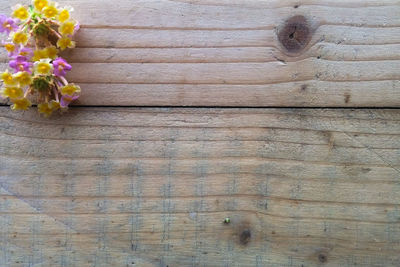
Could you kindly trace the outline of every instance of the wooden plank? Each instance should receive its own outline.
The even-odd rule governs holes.
[[[73,69],[68,78],[72,81],[81,84],[84,92],[78,105],[132,106],[232,106],[339,107],[400,107],[399,45],[400,41],[400,0],[339,1],[291,0],[281,1],[267,0],[263,1],[247,0],[158,1],[122,0],[115,6],[106,1],[85,0],[81,1],[59,1],[61,5],[75,5],[75,16],[83,25],[77,38],[78,48],[63,55],[73,63]],[[310,42],[299,53],[288,53],[277,36],[289,18],[299,15],[305,17],[310,34]],[[18,0],[7,1],[1,0],[0,11],[6,13]],[[0,62],[7,62],[4,50],[0,55]]]
[[[15,113],[5,107],[0,107],[0,265],[97,266],[313,266],[324,264],[331,266],[400,266],[399,180],[400,176],[400,112],[396,110],[264,109],[143,109],[121,108],[72,108],[68,114],[48,119],[39,118],[34,111]],[[227,216],[231,219],[230,225],[222,222]]]

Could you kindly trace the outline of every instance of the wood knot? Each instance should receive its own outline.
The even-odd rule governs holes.
[[[243,245],[245,245],[249,243],[251,238],[251,231],[249,229],[245,229],[241,232],[240,237],[240,243]]]
[[[322,253],[321,252],[318,256],[318,258],[319,262],[324,263],[326,263],[328,259],[327,260],[327,255],[326,255]]]
[[[304,49],[307,46],[311,39],[312,32],[308,22],[304,16],[298,15],[293,17],[292,17],[286,21],[282,29],[278,31],[278,39],[284,48],[290,53],[297,53]]]

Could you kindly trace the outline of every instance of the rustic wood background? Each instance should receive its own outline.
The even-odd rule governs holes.
[[[82,23],[77,49],[63,54],[74,65],[69,79],[81,85],[84,91],[81,100],[66,114],[48,119],[42,118],[33,110],[21,113],[12,112],[3,100],[0,111],[0,266],[305,266],[400,266],[400,109],[400,13],[400,1],[396,0],[153,0],[78,0],[57,2],[75,7],[74,17]],[[304,15],[309,34],[299,50],[287,50],[279,37],[292,19]],[[21,1],[0,0],[0,13],[10,13],[10,7]],[[6,69],[7,55],[0,52],[1,69]],[[230,218],[230,224],[223,224],[224,218]]]

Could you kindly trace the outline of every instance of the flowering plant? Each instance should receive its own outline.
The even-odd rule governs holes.
[[[70,18],[71,7],[59,8],[57,3],[46,0],[32,0],[32,4],[28,6],[18,5],[13,8],[12,17],[0,15],[0,33],[7,34],[7,39],[2,43],[8,53],[10,59],[9,66],[13,71],[7,70],[0,75],[3,86],[0,92],[1,96],[10,99],[13,104],[11,108],[15,110],[27,110],[31,105],[28,95],[35,95],[39,112],[47,116],[51,115],[55,110],[66,109],[71,102],[79,97],[81,91],[80,87],[67,81],[64,75],[73,68],[67,61],[58,55],[60,51],[75,47],[75,42],[71,39],[79,29],[79,23]]]

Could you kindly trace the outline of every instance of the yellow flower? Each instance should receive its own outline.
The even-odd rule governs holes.
[[[35,61],[39,61],[40,59],[51,58],[49,59],[54,59],[56,58],[59,51],[58,50],[55,46],[49,46],[44,49],[40,50],[36,50],[34,51],[34,55],[32,60]]]
[[[14,6],[12,16],[19,19],[23,21],[27,19],[28,19],[29,15],[27,8],[21,5]]]
[[[40,103],[42,104],[38,104],[38,109],[39,113],[43,113],[45,116],[46,117],[50,116],[52,114],[53,110],[50,106],[49,103]]]
[[[51,64],[50,63],[50,59],[42,59],[38,62],[35,62],[34,65],[34,69],[36,74],[46,75],[50,75],[52,73],[53,69],[53,65]]]
[[[59,32],[63,35],[73,35],[75,26],[76,23],[73,21],[68,21],[66,22],[61,24],[59,28]]]
[[[3,81],[4,85],[9,86],[11,86],[16,85],[16,81],[11,73],[7,70],[1,74],[1,80]]]
[[[5,43],[4,46],[7,51],[7,52],[11,53],[15,51],[16,49],[16,48],[15,44],[11,43]]]
[[[60,22],[64,22],[68,20],[70,18],[70,14],[68,10],[67,9],[63,9],[59,14],[58,19]]]
[[[47,6],[43,8],[42,13],[43,13],[45,17],[49,18],[53,18],[57,16],[59,12],[59,11],[56,7],[54,2],[52,2],[47,5]]]
[[[13,99],[22,98],[24,93],[22,89],[18,87],[12,86],[14,87],[5,87],[2,92],[3,97],[5,98],[9,97],[7,98]]]
[[[46,57],[51,59],[55,59],[56,58],[58,53],[58,49],[54,46],[50,46],[44,49],[45,51]]]
[[[36,10],[41,11],[43,10],[43,8],[47,7],[48,3],[48,1],[46,0],[34,0],[32,1],[34,6]]]
[[[16,99],[12,100],[14,104],[10,107],[14,110],[26,110],[31,106],[31,102],[26,98],[19,98],[21,99]]]
[[[34,55],[32,59],[34,61],[39,61],[39,60],[44,58],[48,58],[45,49],[41,50],[36,50],[34,51]]]
[[[54,100],[52,100],[51,102],[50,100],[49,107],[54,111],[60,109],[61,106],[60,103]]]
[[[20,87],[24,87],[32,84],[33,81],[32,78],[31,74],[27,72],[18,72],[18,73],[14,75],[14,79],[19,83]]]
[[[65,50],[67,48],[74,48],[75,46],[75,42],[70,39],[71,38],[65,37],[60,38],[57,42],[57,46],[62,50]]]
[[[72,83],[61,88],[61,93],[62,95],[66,95],[73,96],[75,94],[79,94],[81,92],[81,88],[78,86]]]
[[[16,44],[21,44],[25,46],[27,44],[28,40],[28,35],[26,33],[22,32],[16,32],[15,34],[14,32],[13,38],[13,42]]]

